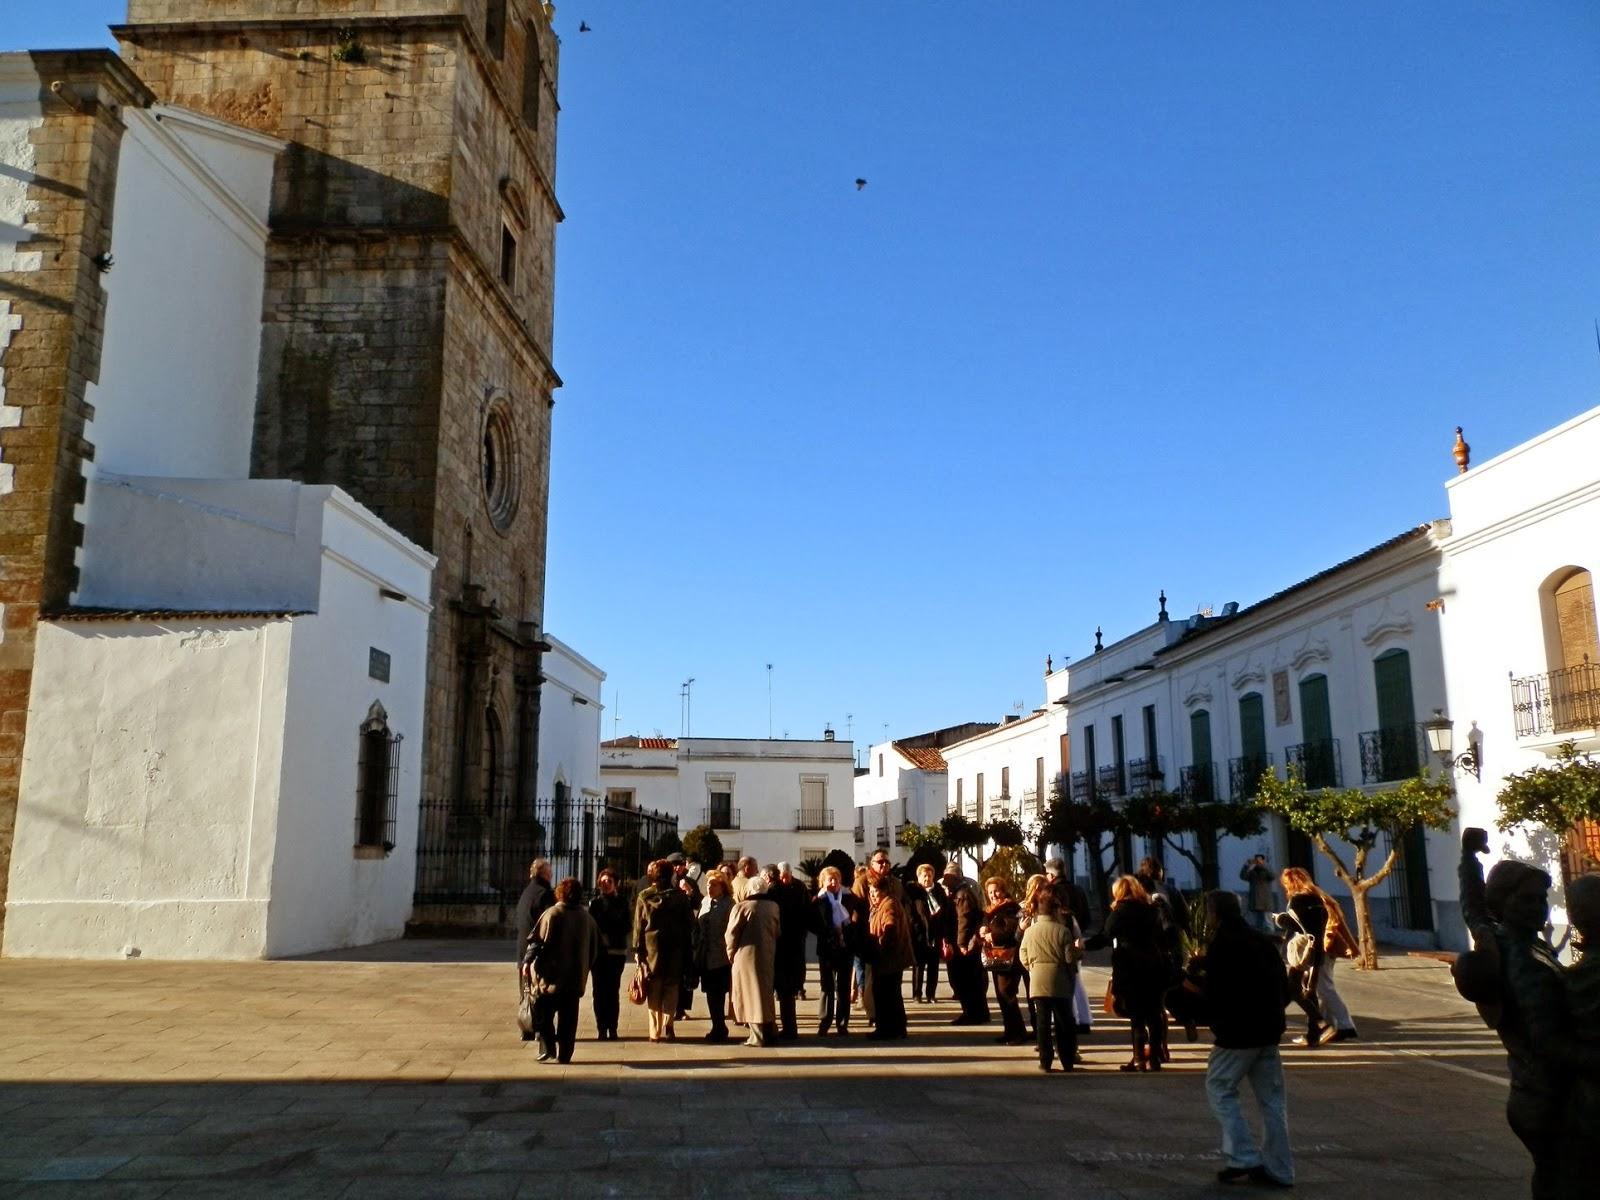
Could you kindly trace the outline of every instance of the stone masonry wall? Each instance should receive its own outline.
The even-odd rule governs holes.
[[[11,335],[0,355],[7,409],[16,412],[15,423],[0,429],[0,459],[11,467],[11,488],[0,497],[0,602],[4,613],[0,641],[0,933],[9,867],[39,611],[68,603],[76,581],[74,556],[83,534],[74,509],[84,496],[83,464],[94,454],[84,435],[91,412],[85,401],[85,386],[98,378],[105,300],[97,257],[109,246],[124,104],[147,104],[151,97],[111,54],[100,52],[31,54],[40,81],[44,120],[30,133],[32,173],[27,200],[30,247],[38,251],[36,270],[0,273],[0,291],[9,300]]]

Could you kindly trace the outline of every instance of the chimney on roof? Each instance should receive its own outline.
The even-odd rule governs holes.
[[[827,742],[831,742],[835,741],[836,737],[835,733],[830,723],[825,725],[823,736],[823,740]]]

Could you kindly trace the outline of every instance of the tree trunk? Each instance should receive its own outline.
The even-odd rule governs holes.
[[[1352,886],[1353,905],[1355,910],[1359,952],[1357,967],[1363,970],[1378,970],[1378,957],[1375,937],[1372,927],[1369,901],[1370,881],[1363,881]]]

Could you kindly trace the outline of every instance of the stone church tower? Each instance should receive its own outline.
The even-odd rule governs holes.
[[[545,7],[532,0],[129,0],[128,24],[113,27],[127,62],[159,98],[288,140],[273,186],[252,474],[339,485],[440,559],[434,577],[418,899],[422,919],[494,923],[526,877],[526,864],[499,850],[505,825],[531,815],[536,765],[552,392],[561,383],[551,364],[554,231],[562,214],[554,192],[558,44]],[[454,841],[470,848],[448,867],[429,866],[428,850]]]

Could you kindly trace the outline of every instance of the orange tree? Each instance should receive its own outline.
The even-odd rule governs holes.
[[[1569,840],[1569,852],[1572,848],[1571,832],[1586,822],[1600,822],[1600,762],[1590,755],[1579,753],[1575,742],[1567,741],[1558,748],[1556,765],[1536,767],[1504,778],[1505,785],[1496,797],[1500,812],[1496,824],[1503,831],[1518,827],[1542,827]],[[1576,870],[1581,871],[1584,864],[1571,861],[1575,856],[1570,853],[1561,857],[1564,881]]]
[[[1360,789],[1308,789],[1293,766],[1282,781],[1269,771],[1260,781],[1257,799],[1262,808],[1282,815],[1290,826],[1308,837],[1332,866],[1337,877],[1350,889],[1355,910],[1359,949],[1358,965],[1363,969],[1378,969],[1377,946],[1370,915],[1368,892],[1390,875],[1402,855],[1404,834],[1419,826],[1439,830],[1447,829],[1453,816],[1451,781],[1432,777],[1427,770],[1393,787],[1370,792]],[[1379,867],[1369,874],[1367,869],[1381,833],[1389,835],[1390,849]],[[1329,839],[1338,838],[1352,847],[1349,863]]]
[[[1256,805],[1191,800],[1173,792],[1157,792],[1127,799],[1121,811],[1130,833],[1152,839],[1178,853],[1193,865],[1204,889],[1219,887],[1215,847],[1219,836],[1242,838],[1258,835],[1263,829],[1262,810]],[[1186,834],[1193,836],[1199,849],[1190,849],[1181,839]]]

